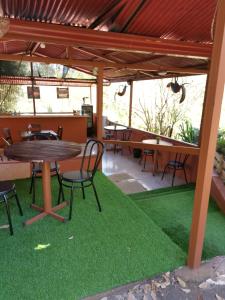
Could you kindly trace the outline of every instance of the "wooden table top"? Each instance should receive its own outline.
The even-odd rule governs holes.
[[[116,125],[109,125],[104,127],[105,130],[118,131],[126,130],[128,128],[126,126],[118,125],[114,126]]]
[[[157,142],[157,139],[145,139],[147,140],[143,140],[142,142],[148,144],[155,144],[156,146]],[[159,145],[172,146],[173,144],[171,143],[160,139],[159,141]]]
[[[47,162],[64,160],[70,158],[77,156],[81,153],[81,147],[77,144],[72,142],[68,142],[59,140],[39,140],[35,141],[27,141],[13,144],[6,148],[4,152],[5,156],[11,159],[28,162],[33,161],[45,161]]]

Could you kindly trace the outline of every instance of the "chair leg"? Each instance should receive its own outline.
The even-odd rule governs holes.
[[[23,212],[21,207],[20,202],[15,189],[14,188],[14,192],[13,190],[15,198],[17,203],[17,207],[18,205],[20,215],[23,216]]]
[[[174,185],[174,181],[176,172],[176,168],[174,168],[172,182],[172,188]]]
[[[166,165],[163,172],[161,179],[162,181],[163,179],[165,174],[166,168],[167,170],[168,165]]]
[[[59,173],[57,171],[57,177],[59,185],[59,188],[58,199],[57,203],[60,204],[61,197],[61,193],[62,195],[63,202],[65,201],[65,197],[64,192],[62,185],[62,184],[61,180],[62,181]]]
[[[185,168],[183,168],[185,178],[186,182],[187,185],[188,183],[188,182]]]
[[[147,155],[144,155],[144,164],[143,169],[145,169],[146,163],[146,161]]]
[[[10,231],[10,235],[13,235],[13,230],[12,223],[11,219],[10,210],[8,203],[7,197],[5,195],[3,196],[4,200],[5,206],[8,219],[9,227]]]
[[[72,217],[72,213],[73,201],[73,195],[74,197],[73,193],[73,189],[74,191],[73,185],[71,188],[70,201],[69,217],[69,219],[70,221]]]
[[[84,185],[83,182],[81,182],[82,190],[83,199],[85,199]]]
[[[34,177],[34,173],[32,172],[31,182],[30,187],[29,194],[33,193],[32,192],[33,186]]]
[[[35,204],[36,196],[35,188],[36,182],[36,176],[34,173],[33,179],[32,194],[32,204]]]
[[[101,207],[97,193],[95,186],[93,181],[92,180],[92,185],[95,195],[98,207],[100,213],[102,211]]]

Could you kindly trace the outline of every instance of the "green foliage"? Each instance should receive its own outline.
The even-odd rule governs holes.
[[[184,141],[189,143],[198,144],[199,134],[199,129],[193,127],[190,121],[188,120],[185,121],[185,122],[181,124],[179,128],[180,128],[180,132],[178,133],[178,137],[179,137]]]
[[[224,155],[225,157],[225,130],[219,130],[218,135],[217,142],[216,151],[219,153]]]
[[[158,134],[170,137],[173,135],[174,127],[178,123],[182,120],[183,116],[183,112],[182,108],[179,103],[177,94],[170,95],[168,91],[165,87],[164,81],[160,81],[158,89],[159,89],[159,93],[160,97],[155,99],[155,101],[148,102],[147,104],[139,99],[139,108],[134,112],[142,121],[144,130]]]
[[[15,110],[16,100],[17,97],[22,95],[22,90],[20,86],[16,85],[1,85],[0,88],[0,113],[2,113],[11,112]]]
[[[20,86],[16,85],[9,85],[5,84],[0,86],[0,113],[9,112],[14,111],[15,109],[16,102],[16,98],[22,95],[22,90]],[[4,61],[0,61],[0,75],[11,76],[26,76],[29,72],[29,65],[26,63]]]
[[[30,76],[30,67],[29,63],[25,62],[21,62],[5,61],[0,61],[0,75],[3,76]]]

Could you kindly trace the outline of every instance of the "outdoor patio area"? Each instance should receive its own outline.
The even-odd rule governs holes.
[[[142,0],[75,0],[34,0],[30,1],[0,0],[0,221],[1,259],[0,300],[225,300],[225,67],[225,0],[152,1]]]

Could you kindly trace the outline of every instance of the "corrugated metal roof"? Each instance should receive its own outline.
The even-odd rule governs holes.
[[[211,43],[211,29],[217,1],[215,0],[120,0],[0,0],[0,15],[10,18],[32,21],[61,24],[65,26],[75,26],[94,29],[95,30],[121,32],[177,41],[191,41],[199,43]],[[136,63],[141,61],[164,66],[190,67],[200,65],[207,67],[207,60],[195,59],[176,58],[168,56],[162,56],[152,53],[147,54],[139,53],[133,53],[126,51],[110,51],[102,49],[98,49],[81,47],[74,47],[70,49],[70,57],[75,59],[84,60],[110,62]],[[12,41],[0,41],[0,53],[6,54],[21,53],[25,53],[32,48],[28,42]],[[35,54],[48,57],[61,58],[66,58],[68,55],[66,47],[62,45],[55,45],[46,43],[46,48],[37,47]],[[107,73],[112,80],[119,80],[124,77],[127,72],[127,79],[135,77],[134,71],[113,72],[112,70]],[[91,68],[85,67],[86,72],[92,72]],[[139,79],[140,75],[137,71],[137,76]],[[154,72],[151,75],[156,76]]]

